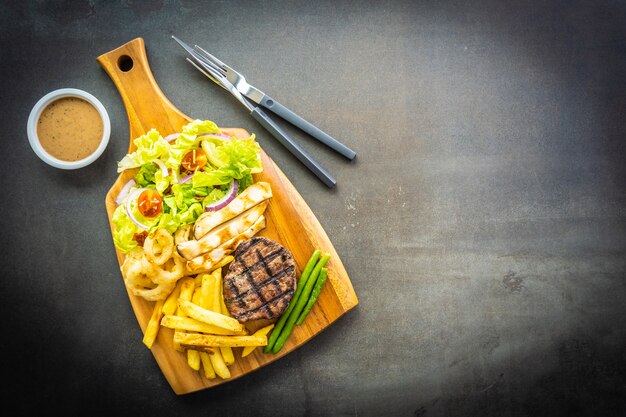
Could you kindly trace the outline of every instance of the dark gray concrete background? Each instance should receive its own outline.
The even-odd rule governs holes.
[[[622,2],[552,1],[305,2],[79,1],[4,1],[0,15],[1,207],[0,287],[3,407],[28,416],[56,410],[72,415],[471,416],[626,416],[626,252],[626,5]],[[305,346],[269,366],[220,387],[184,396],[174,395],[149,351],[141,343],[142,335],[128,301],[116,261],[104,206],[104,196],[116,177],[116,162],[124,156],[129,140],[128,124],[121,98],[95,57],[137,37],[144,37],[155,78],[168,98],[186,114],[255,132],[260,143],[292,181],[322,223],[347,268],[361,304]],[[232,98],[193,70],[170,35],[200,44],[246,74],[260,88],[357,150],[358,158],[351,164],[293,128],[286,128],[339,179],[337,190],[329,191],[265,131]],[[39,161],[27,143],[26,122],[32,105],[47,92],[65,87],[85,89],[99,98],[111,114],[111,145],[94,165],[65,173]]]

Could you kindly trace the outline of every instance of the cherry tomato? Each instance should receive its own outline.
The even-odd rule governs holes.
[[[196,149],[188,152],[185,155],[182,159],[181,164],[184,169],[190,171],[194,171],[201,168],[207,164],[207,157],[204,151],[200,149]]]
[[[143,191],[139,196],[137,202],[139,212],[145,217],[151,218],[157,216],[162,210],[162,199],[157,191],[149,189]]]

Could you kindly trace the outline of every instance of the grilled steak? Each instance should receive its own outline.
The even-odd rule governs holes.
[[[291,253],[285,247],[270,239],[263,237],[253,237],[239,245],[233,254],[234,258],[224,279],[224,300],[230,314],[240,322],[262,319],[274,319],[279,317],[286,309],[294,294],[296,287],[296,273],[295,262]]]

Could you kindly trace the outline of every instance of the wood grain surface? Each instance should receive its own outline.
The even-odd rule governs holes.
[[[210,380],[188,366],[185,354],[175,350],[172,345],[173,330],[162,327],[151,350],[166,379],[176,394],[185,394],[214,386],[238,378],[271,362],[289,353],[309,340],[359,303],[355,292],[345,269],[328,236],[302,197],[282,172],[265,152],[261,151],[264,171],[255,175],[255,181],[265,181],[271,184],[273,196],[266,211],[267,227],[258,234],[275,240],[287,247],[293,254],[300,274],[311,253],[317,248],[332,254],[328,266],[328,280],[315,306],[303,324],[295,327],[287,343],[277,355],[263,353],[261,347],[245,358],[241,358],[241,348],[234,348],[236,361],[230,368],[232,378],[225,380],[218,378]],[[165,97],[154,78],[149,66],[143,39],[138,38],[96,58],[100,64],[112,79],[122,98],[127,111],[130,129],[129,152],[134,150],[133,139],[154,127],[163,136],[177,132],[192,119],[180,111]],[[115,199],[122,186],[135,174],[136,170],[129,170],[121,173],[106,195],[105,203],[110,225],[113,233],[112,215],[116,207]],[[139,324],[144,332],[150,318],[154,304],[127,292]],[[249,132],[239,128],[221,128],[225,132],[240,138],[249,138]],[[123,264],[124,254],[116,249],[119,263]],[[133,340],[128,343],[142,343],[142,340]],[[203,115],[203,119],[210,119],[210,115]]]

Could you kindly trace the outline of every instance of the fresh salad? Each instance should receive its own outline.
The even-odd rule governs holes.
[[[259,146],[253,133],[248,139],[240,139],[224,134],[213,121],[205,120],[194,120],[182,128],[181,132],[163,137],[155,128],[135,139],[136,150],[126,155],[118,164],[118,172],[139,168],[134,177],[125,184],[116,200],[117,207],[113,215],[114,232],[113,236],[116,247],[126,254],[141,243],[146,236],[157,229],[166,229],[172,234],[182,226],[193,223],[205,211],[219,210],[254,182],[252,175],[263,170]]]

